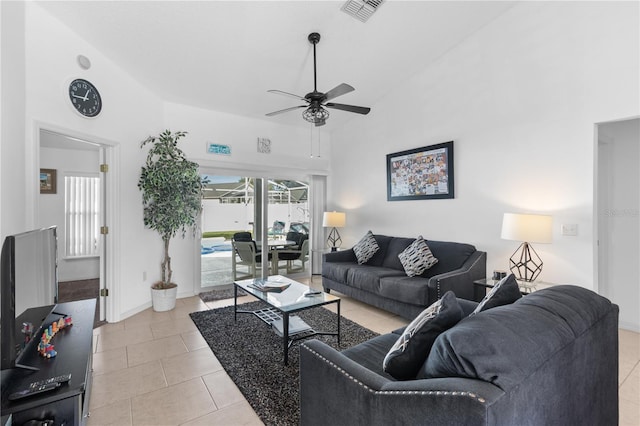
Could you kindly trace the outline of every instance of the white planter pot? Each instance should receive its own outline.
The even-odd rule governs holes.
[[[153,311],[160,312],[172,310],[175,306],[176,302],[177,291],[178,287],[176,286],[171,288],[165,289],[157,289],[151,288],[152,297],[152,301]]]

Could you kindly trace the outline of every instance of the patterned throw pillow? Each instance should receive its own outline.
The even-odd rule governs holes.
[[[474,315],[488,309],[499,306],[510,304],[522,297],[519,288],[519,286],[514,274],[510,274],[510,275],[500,280],[482,300],[470,315]]]
[[[411,277],[419,275],[436,264],[438,260],[432,253],[422,236],[418,236],[416,240],[402,252],[398,256],[406,272],[407,276]]]
[[[370,229],[365,236],[352,248],[356,256],[357,260],[359,264],[363,264],[373,257],[375,253],[379,250],[379,246],[376,241]]]
[[[427,358],[436,338],[442,333],[455,325],[462,319],[463,313],[453,291],[447,291],[442,298],[427,308],[412,321],[405,329],[400,337],[390,349],[383,362],[383,370],[399,380],[405,380],[414,379]]]

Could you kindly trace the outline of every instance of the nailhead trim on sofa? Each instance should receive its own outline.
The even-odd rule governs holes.
[[[425,395],[448,396],[461,396],[470,398],[476,400],[481,403],[486,403],[485,399],[471,392],[459,391],[377,391],[372,389],[349,374],[343,369],[317,352],[309,348],[303,344],[302,347],[333,367],[349,379],[356,383],[370,392],[381,395]]]

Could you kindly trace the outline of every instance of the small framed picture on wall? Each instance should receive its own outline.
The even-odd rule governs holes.
[[[453,141],[443,143],[409,150],[387,155],[387,201],[431,199],[445,199],[454,198]]]
[[[40,194],[56,194],[56,187],[57,181],[56,177],[57,173],[55,169],[40,169],[40,175],[39,179],[40,183]]]

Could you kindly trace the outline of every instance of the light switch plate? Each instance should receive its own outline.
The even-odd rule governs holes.
[[[561,227],[561,235],[566,236],[577,236],[578,232],[578,225],[576,224],[562,224]]]

